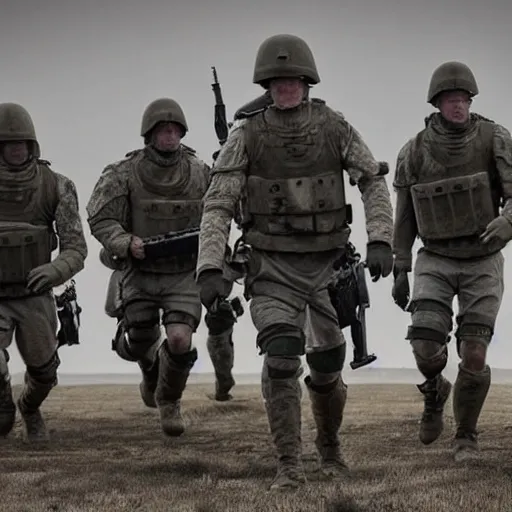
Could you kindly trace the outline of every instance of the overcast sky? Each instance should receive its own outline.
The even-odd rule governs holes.
[[[423,127],[423,118],[432,111],[425,99],[432,70],[446,60],[462,60],[474,70],[481,91],[472,108],[510,129],[512,124],[511,72],[510,68],[512,5],[504,0],[482,2],[459,0],[315,0],[264,0],[241,2],[237,0],[189,0],[184,2],[157,0],[60,0],[3,0],[0,22],[1,101],[19,102],[31,112],[42,149],[42,156],[53,162],[53,169],[70,177],[77,185],[89,248],[85,270],[76,278],[80,303],[83,308],[82,345],[61,349],[61,373],[137,372],[137,366],[120,360],[109,348],[116,324],[104,314],[103,307],[109,272],[98,261],[99,244],[91,237],[85,218],[85,205],[104,166],[143,144],[139,135],[141,115],[148,102],[164,95],[176,99],[185,111],[190,131],[183,142],[195,148],[208,163],[218,144],[213,127],[212,65],[216,65],[229,117],[241,105],[263,91],[251,81],[258,45],[267,37],[279,33],[292,33],[305,39],[313,51],[322,82],[312,91],[342,113],[363,135],[377,159],[388,161],[393,170],[398,149]],[[369,282],[372,304],[368,316],[369,346],[379,357],[375,365],[390,367],[415,367],[405,334],[410,320],[391,300],[391,278],[375,284]],[[507,288],[489,359],[492,365],[512,368],[512,315],[512,299]],[[255,347],[255,332],[248,310],[235,330],[236,361],[235,373],[258,372],[262,364]],[[357,190],[350,188],[349,198],[355,208],[353,242],[365,252],[366,232]],[[201,354],[193,371],[212,371],[205,344],[206,330],[203,323],[194,338]],[[14,373],[23,369],[16,350],[12,349]],[[511,276],[511,249],[506,249],[506,276]],[[458,363],[452,342],[450,367]]]

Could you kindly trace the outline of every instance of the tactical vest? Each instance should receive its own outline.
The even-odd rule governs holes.
[[[180,164],[185,166],[184,172],[188,174],[189,178],[184,190],[180,186],[180,191],[171,196],[168,191],[159,193],[154,190],[149,191],[140,175],[145,170],[137,168],[134,173],[130,193],[132,233],[141,238],[155,237],[170,234],[189,229],[199,229],[202,215],[202,199],[208,185],[202,174],[203,170],[197,167],[187,159]],[[169,274],[190,271],[196,268],[198,252],[184,256],[172,256],[164,259],[154,260],[147,259],[141,260],[133,260],[133,265],[143,271]]]
[[[410,189],[417,223],[418,233],[426,249],[437,254],[459,258],[473,258],[488,255],[502,249],[505,244],[496,241],[486,244],[480,242],[479,237],[485,230],[487,225],[498,216],[501,196],[499,174],[495,164],[493,150],[493,125],[489,122],[480,121],[477,135],[469,145],[463,156],[457,160],[423,141],[425,130],[417,136],[415,143],[413,169],[413,183]]]
[[[33,269],[51,261],[51,252],[57,248],[57,239],[53,228],[54,214],[58,199],[58,191],[56,177],[43,161],[37,165],[37,170],[33,179],[25,183],[0,181],[0,297],[5,298],[21,297],[31,294],[25,287],[28,273]]]
[[[339,155],[328,141],[327,108],[322,101],[318,100],[310,103],[310,118],[300,130],[275,125],[268,122],[266,112],[258,113],[246,122],[246,144],[250,166],[247,172],[247,186],[242,202],[244,236],[246,243],[260,250],[287,252],[315,252],[326,251],[341,247],[346,243],[350,206],[346,204],[342,165]]]

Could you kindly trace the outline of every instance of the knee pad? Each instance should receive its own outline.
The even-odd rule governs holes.
[[[198,353],[196,348],[184,353],[180,354],[171,353],[168,347],[168,343],[164,343],[162,348],[165,352],[167,356],[174,364],[177,368],[185,370],[191,370],[195,363],[198,358]]]
[[[335,383],[341,374],[346,354],[346,344],[344,344],[326,351],[308,353],[305,358],[310,368],[309,386],[320,391],[328,391]]]
[[[55,352],[48,362],[41,366],[36,367],[34,366],[28,366],[26,367],[28,377],[37,382],[43,384],[48,384],[52,385],[56,384],[57,378],[57,371],[59,366],[61,362],[57,352]]]
[[[138,359],[142,358],[148,351],[160,338],[161,334],[159,325],[145,326],[133,326],[129,328],[127,333],[128,337],[128,349],[131,354]]]
[[[411,339],[411,343],[418,370],[424,375],[427,380],[435,377],[445,369],[447,363],[448,357],[447,345],[431,339]]]
[[[471,323],[462,321],[458,327],[455,334],[457,351],[458,355],[462,358],[461,349],[462,340],[472,344],[481,345],[487,348],[491,341],[494,333],[493,329],[487,325],[479,323]]]
[[[301,361],[299,356],[274,356],[268,355],[265,360],[265,362],[267,373],[269,379],[286,379],[298,377],[301,366]]]
[[[346,343],[337,347],[324,351],[317,351],[306,354],[306,360],[310,368],[316,372],[327,374],[339,372],[342,370],[346,355]]]
[[[438,302],[430,300],[421,300],[416,303],[413,308],[412,319],[412,324],[408,329],[406,339],[410,341],[412,346],[418,369],[427,379],[433,378],[443,371],[446,366],[448,357],[447,344],[450,339],[448,334],[452,327],[452,312],[450,308]]]
[[[275,324],[264,329],[258,334],[256,342],[260,350],[260,355],[267,353],[270,356],[282,356],[286,357],[301,356],[305,354],[305,337],[302,330],[295,326],[287,324]]]

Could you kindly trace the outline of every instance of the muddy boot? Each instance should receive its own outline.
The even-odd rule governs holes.
[[[343,418],[343,413],[347,397],[347,387],[344,383],[341,377],[335,382],[335,387],[330,386],[326,389],[316,388],[312,385],[311,378],[308,376],[305,381],[310,396],[313,415],[317,430],[317,435],[315,443],[321,459],[321,470],[328,477],[337,477],[342,476],[348,472],[348,468],[342,456],[340,448],[339,431]]]
[[[444,406],[449,396],[452,387],[451,383],[440,374],[432,379],[427,380],[422,384],[417,386],[419,390],[424,396],[424,411],[422,415],[419,434],[420,441],[426,445],[430,444],[439,438],[444,428],[443,414],[444,410]]]
[[[235,384],[232,374],[232,370],[234,363],[234,348],[232,340],[232,327],[227,330],[219,334],[213,334],[209,332],[207,340],[207,348],[215,371],[216,383],[215,401],[227,401],[232,399],[232,395],[229,393]]]
[[[112,350],[116,352],[122,359],[131,362],[137,362],[141,370],[142,376],[142,380],[139,386],[140,393],[143,403],[150,408],[157,408],[154,396],[157,387],[159,366],[158,353],[161,343],[160,339],[153,341],[150,337],[149,341],[136,341],[130,340],[126,332],[123,319],[118,322],[117,334],[112,341]]]
[[[453,442],[453,452],[455,461],[458,462],[478,457],[478,442],[477,423],[490,386],[491,378],[491,371],[488,366],[481,372],[476,373],[464,368],[459,363],[459,370],[454,388],[453,405],[454,417],[457,427],[455,438]]]
[[[49,440],[49,436],[46,427],[46,425],[40,410],[40,406],[47,397],[53,387],[57,385],[56,369],[59,363],[57,353],[44,367],[38,368],[29,368],[25,374],[25,384],[21,394],[17,401],[17,405],[25,425],[26,437],[29,442],[44,442]]]
[[[182,435],[185,430],[184,424],[180,409],[181,399],[184,390],[191,370],[197,358],[197,350],[195,349],[183,354],[178,354],[171,355],[168,348],[167,343],[161,347],[159,354],[159,371],[158,382],[155,393],[155,399],[159,410],[162,430],[165,435],[173,437]]]
[[[233,396],[229,392],[235,384],[234,378],[230,375],[229,376],[216,374],[216,385],[215,400],[220,402],[232,400]]]
[[[266,391],[267,395],[266,407],[270,430],[277,453],[278,459],[277,474],[270,486],[270,490],[284,490],[297,488],[306,481],[301,458],[301,407],[300,398],[301,394],[300,385],[297,376],[290,378],[269,378]]]
[[[158,382],[159,361],[158,358],[151,366],[141,361],[138,363],[142,373],[142,380],[139,386],[140,393],[143,403],[150,408],[158,408],[154,397]]]
[[[0,437],[5,437],[12,431],[15,420],[16,408],[13,400],[11,382],[8,366],[9,356],[8,352],[4,349],[0,349]]]

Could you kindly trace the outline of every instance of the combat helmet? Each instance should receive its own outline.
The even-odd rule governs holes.
[[[435,106],[435,98],[442,92],[447,91],[462,90],[468,92],[472,98],[476,96],[479,92],[476,80],[474,75],[470,68],[465,64],[457,61],[450,61],[442,64],[435,69],[432,75],[428,91],[427,102]]]
[[[150,103],[144,111],[141,124],[141,136],[146,138],[150,131],[160,122],[172,122],[182,126],[182,137],[188,132],[188,127],[184,113],[180,105],[175,100],[168,98],[160,98]]]
[[[286,77],[301,78],[309,84],[313,85],[319,83],[320,81],[314,57],[310,48],[304,40],[297,36],[286,34],[279,34],[267,38],[260,46],[258,50],[255,62],[253,77],[253,82],[267,88],[269,80],[273,78]]]
[[[40,155],[40,150],[33,122],[31,116],[25,108],[19,104],[15,103],[0,103],[0,142],[17,141],[28,141],[32,143],[32,153],[37,159]]]

